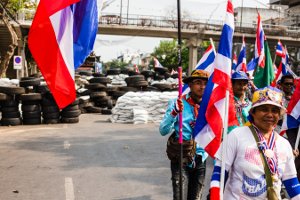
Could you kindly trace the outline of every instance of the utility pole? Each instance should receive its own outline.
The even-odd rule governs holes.
[[[128,0],[127,5],[127,24],[128,26],[128,22],[129,10],[129,0]]]
[[[122,0],[121,0],[120,5],[120,19],[119,17],[120,21],[119,23],[121,26],[122,18]]]
[[[242,0],[241,12],[240,21],[240,31],[242,31],[242,20],[243,10],[243,6],[244,0]]]

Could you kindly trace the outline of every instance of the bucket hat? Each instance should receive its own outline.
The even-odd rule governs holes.
[[[183,79],[183,81],[184,83],[188,83],[196,79],[203,79],[208,80],[209,76],[209,72],[204,70],[196,69],[197,70],[193,70],[190,76],[187,77]]]

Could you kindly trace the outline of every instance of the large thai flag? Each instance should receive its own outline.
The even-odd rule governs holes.
[[[265,35],[262,26],[261,17],[259,13],[258,14],[258,19],[256,35],[255,50],[255,59],[257,59],[257,62],[258,66],[264,67],[265,65],[265,60],[264,45]]]
[[[284,58],[285,57],[284,48],[281,42],[279,41],[281,40],[279,40],[276,46],[276,55],[281,57]]]
[[[222,136],[223,126],[225,118],[225,106],[226,100],[225,96],[226,94],[226,90],[229,90],[231,94],[229,105],[229,120],[228,118],[229,125],[237,124],[234,105],[233,100],[231,84],[231,71],[232,43],[234,28],[234,17],[233,15],[234,11],[232,3],[230,0],[228,0],[225,24],[224,24],[220,40],[218,51],[214,63],[214,73],[209,79],[206,87],[204,93],[200,107],[198,116],[194,130],[194,137],[198,145],[205,149],[205,150],[210,156],[214,157],[216,153],[220,146]]]
[[[237,71],[242,71],[247,72],[246,54],[246,46],[244,36],[243,37],[243,41],[242,45],[238,59],[236,70]]]
[[[214,45],[212,42],[208,47],[204,53],[202,57],[197,64],[195,68],[196,69],[200,69],[208,71],[211,75],[212,74],[214,69],[213,65],[216,54]],[[188,84],[184,84],[183,89],[183,94],[187,94],[190,91],[189,88]]]
[[[90,53],[92,51],[98,28],[98,17],[97,4],[96,0],[41,0],[39,4],[29,32],[28,40],[29,48],[48,85],[48,86],[56,101],[59,108],[63,108],[73,102],[76,97],[74,78],[75,69],[79,67]]]
[[[294,92],[288,105],[287,110],[287,114],[284,118],[281,131],[281,135],[287,130],[292,128],[296,128],[299,127],[300,123],[300,81],[298,81],[298,83]]]

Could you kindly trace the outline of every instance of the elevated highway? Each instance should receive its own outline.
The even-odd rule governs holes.
[[[133,15],[123,18],[115,14],[103,14],[99,19],[98,34],[128,36],[158,37],[161,38],[177,38],[177,20],[172,18],[152,16]],[[190,54],[189,65],[189,72],[197,62],[197,48],[203,40],[208,40],[211,38],[215,41],[219,41],[222,27],[223,25],[223,21],[218,21],[202,19],[182,19],[182,38],[188,40]],[[287,46],[300,48],[300,27],[290,27],[266,24],[263,26],[268,42],[270,46],[275,46],[279,39]],[[256,36],[256,24],[249,24],[236,22],[234,37],[234,42],[241,43],[243,34],[245,37],[247,43],[254,44]],[[15,24],[15,28],[21,30],[23,38],[26,36],[31,25],[31,20],[20,21],[20,24]]]

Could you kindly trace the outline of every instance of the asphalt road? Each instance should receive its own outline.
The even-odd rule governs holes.
[[[78,124],[39,125],[33,126],[0,127],[0,200],[167,200],[172,199],[172,191],[169,164],[165,152],[166,137],[159,136],[158,124],[135,125],[131,124],[113,124],[107,121],[108,116],[92,114],[82,114]],[[210,174],[212,166],[210,161],[207,168]]]

